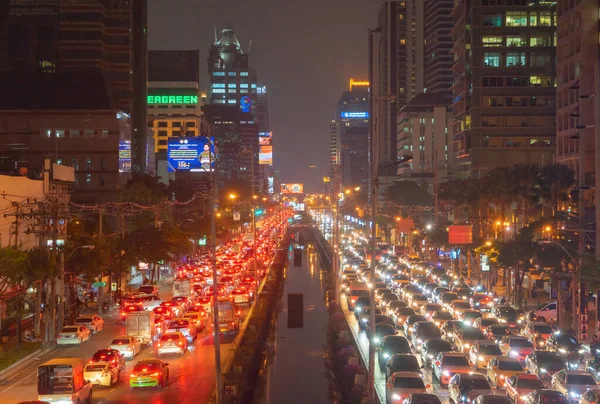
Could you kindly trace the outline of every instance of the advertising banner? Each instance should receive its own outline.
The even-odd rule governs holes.
[[[269,194],[273,194],[274,192],[274,177],[268,177],[268,192]]]
[[[124,173],[131,173],[131,140],[120,140],[119,143],[119,161],[118,159],[119,172]]]
[[[472,226],[468,225],[452,225],[447,229],[449,229],[448,234],[449,244],[472,244]]]
[[[262,146],[271,146],[272,144],[272,132],[259,132],[259,145]]]
[[[298,183],[292,184],[288,184],[282,183],[281,186],[281,193],[284,194],[303,194],[303,184],[296,184]]]
[[[260,146],[259,157],[259,164],[262,165],[272,165],[273,161],[272,146]]]
[[[188,171],[191,172],[208,172],[214,170],[216,157],[215,151],[214,138],[209,141],[206,137],[187,137],[185,138],[170,138],[168,142],[168,149],[167,164],[168,172]]]

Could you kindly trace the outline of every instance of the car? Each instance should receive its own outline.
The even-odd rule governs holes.
[[[483,394],[494,394],[492,389],[485,376],[483,375],[474,373],[470,374],[463,374],[455,374],[450,380],[448,384],[448,390],[450,398],[450,403],[470,403],[477,397]]]
[[[372,339],[372,343],[377,347],[383,337],[395,335],[396,331],[394,326],[386,323],[377,323],[371,339]]]
[[[507,325],[511,329],[518,329],[520,325],[519,320],[519,315],[518,311],[511,306],[504,305],[502,306],[494,307],[492,311],[494,315],[498,318],[499,323],[503,325]]]
[[[385,314],[386,314],[391,317],[394,317],[394,312],[395,314],[396,309],[406,307],[408,307],[406,303],[405,302],[400,300],[395,300],[397,301],[392,301],[386,306],[386,310]]]
[[[431,314],[430,319],[437,326],[441,328],[447,321],[453,320],[452,314],[445,310],[439,310]]]
[[[363,308],[364,307],[368,307],[370,304],[370,296],[360,296],[362,297],[358,297],[354,304],[354,312],[355,316],[357,319]]]
[[[502,353],[499,347],[495,342],[484,340],[478,340],[473,343],[469,351],[469,359],[472,365],[478,368],[487,368],[488,362],[494,357],[501,356]]]
[[[411,337],[412,333],[413,325],[418,321],[426,321],[426,319],[424,316],[415,314],[416,315],[411,315],[407,317],[406,321],[404,323],[403,328],[405,335],[407,338]]]
[[[164,301],[157,307],[164,307],[168,308],[172,312],[174,317],[178,317],[183,311],[181,306],[179,302],[173,301]]]
[[[454,340],[459,330],[466,327],[461,321],[457,320],[447,320],[443,325],[440,330],[441,330],[442,338],[446,340],[452,344],[454,344]]]
[[[567,364],[564,358],[555,352],[541,351],[534,351],[526,358],[525,365],[525,369],[541,378],[550,377],[554,375],[554,373],[567,368]]]
[[[409,354],[393,354],[388,360],[385,366],[386,381],[394,372],[415,372],[420,373],[421,369],[417,359],[415,355]]]
[[[512,404],[512,402],[508,397],[500,395],[494,394],[482,394],[475,398],[472,402],[474,404]]]
[[[390,292],[385,293],[382,295],[380,303],[382,307],[387,307],[391,302],[396,301],[400,301],[397,295],[394,293],[390,291]]]
[[[443,304],[444,308],[448,310],[452,313],[452,310],[449,310],[450,309],[450,305],[453,301],[458,300],[459,300],[459,296],[456,293],[448,291],[443,291],[445,292],[441,292],[438,298],[437,303]]]
[[[388,359],[393,355],[398,353],[409,354],[411,353],[411,349],[408,341],[405,336],[395,335],[390,335],[382,338],[379,344],[378,355],[380,370],[383,371]]]
[[[462,320],[462,313],[466,310],[472,310],[470,304],[467,300],[457,299],[455,299],[450,302],[447,306],[449,311],[451,312],[455,319],[460,320]]]
[[[516,374],[520,374],[525,372],[522,364],[517,359],[506,356],[497,356],[489,360],[487,367],[486,374],[488,379],[496,388],[500,388],[504,387],[506,379]]]
[[[157,343],[157,355],[160,356],[165,354],[178,353],[181,355],[184,355],[188,348],[188,341],[186,337],[180,332],[169,332],[164,334],[163,334]]]
[[[58,334],[56,343],[59,345],[74,344],[80,344],[89,340],[91,334],[90,330],[86,327],[81,325],[70,325],[62,328]]]
[[[190,307],[192,302],[191,302],[190,298],[183,296],[175,296],[177,297],[173,297],[172,301],[178,302],[183,305],[186,310]]]
[[[386,380],[386,403],[402,403],[410,394],[417,393],[427,393],[427,388],[431,386],[425,386],[421,373],[411,372],[395,372]]]
[[[478,319],[482,317],[482,313],[478,310],[471,309],[467,309],[461,312],[460,311],[459,317],[463,322],[465,325],[469,326],[473,326],[474,322]]]
[[[468,353],[472,345],[478,340],[484,340],[485,338],[483,334],[479,329],[467,326],[467,327],[460,328],[458,329],[454,338],[454,345],[455,349],[459,352]]]
[[[600,402],[600,389],[598,389],[594,388],[587,391],[582,395],[580,400],[580,404],[599,404]]]
[[[479,317],[474,320],[472,326],[476,328],[478,328],[483,332],[485,333],[488,327],[493,325],[497,325],[498,323],[498,319],[491,317]]]
[[[97,385],[109,387],[115,384],[119,378],[121,370],[117,364],[106,362],[97,362],[93,363],[90,363],[85,366],[83,374],[84,379],[88,381],[93,385]]]
[[[600,359],[594,356],[585,361],[584,369],[588,372],[593,375],[597,382],[600,381]]]
[[[427,303],[420,308],[420,314],[424,315],[428,321],[429,320],[430,320],[432,315],[436,312],[442,310],[442,306],[440,304],[434,303]]]
[[[104,325],[104,320],[97,315],[86,315],[84,316],[80,316],[75,319],[75,325],[81,325],[85,326],[89,329],[92,334],[95,334],[102,330]]]
[[[474,293],[471,290],[468,286],[458,286],[452,288],[452,292],[457,293],[459,297],[462,301],[463,300],[469,301]],[[470,301],[469,304],[470,306]]]
[[[421,346],[421,361],[424,367],[431,366],[435,357],[441,352],[451,352],[453,351],[452,347],[448,341],[441,339],[427,339]]]
[[[140,352],[141,348],[141,342],[132,337],[126,336],[122,336],[112,340],[109,348],[120,352],[122,356],[126,359],[131,359]]]
[[[404,401],[403,404],[441,404],[441,402],[437,395],[428,393],[410,393]]]
[[[494,303],[492,297],[484,293],[475,293],[469,300],[472,308],[477,309],[483,312],[490,312]]]
[[[568,368],[577,369],[579,364],[583,359],[584,349],[576,338],[567,334],[552,334],[546,341],[546,349],[552,352],[556,352],[564,358],[568,364]]]
[[[186,312],[183,316],[184,319],[188,319],[189,320],[196,326],[199,331],[203,331],[206,327],[207,319],[207,314],[203,310],[201,311],[190,311]]]
[[[117,350],[112,349],[108,348],[109,349],[103,349],[97,350],[91,358],[89,362],[90,363],[109,362],[107,363],[116,364],[120,371],[125,367],[125,359],[123,355]]]
[[[517,404],[522,403],[527,395],[535,390],[544,389],[544,383],[536,375],[530,374],[525,374],[516,374],[506,379],[505,387],[507,396],[512,399],[513,403]]]
[[[463,353],[453,352],[440,352],[433,362],[433,377],[437,378],[441,385],[446,385],[455,374],[471,373],[471,368],[468,359]]]
[[[504,325],[491,325],[486,328],[484,332],[485,338],[494,342],[499,343],[502,338],[508,335],[512,335],[512,332],[508,326]]]
[[[551,387],[556,390],[559,391],[569,398],[570,401],[579,401],[583,393],[589,389],[594,388],[598,388],[596,381],[591,374],[585,371],[563,369],[553,375],[551,381]]]
[[[130,375],[130,388],[135,389],[141,387],[153,387],[157,386],[162,387],[169,381],[169,364],[158,359],[146,359],[138,362],[135,366]]]
[[[524,362],[528,355],[534,350],[532,342],[525,337],[519,336],[505,336],[500,340],[499,345],[502,351],[503,355],[513,357],[517,359],[522,362]]]
[[[358,324],[360,329],[365,331],[368,327],[368,326],[371,310],[370,306],[363,306],[358,316]],[[375,309],[375,313],[381,313],[379,309]]]
[[[526,337],[533,343],[534,349],[541,350],[545,349],[548,338],[554,334],[553,330],[548,323],[541,322],[529,322],[524,329],[523,334]]]
[[[420,351],[422,345],[424,341],[431,339],[441,339],[441,334],[440,329],[433,323],[429,321],[417,321],[413,326],[411,334],[411,341],[417,352]]]
[[[524,404],[570,404],[566,396],[560,392],[555,390],[549,389],[540,389],[533,392],[522,398]]]
[[[173,310],[168,307],[164,306],[159,306],[151,310],[157,315],[161,315],[164,319],[169,320],[173,319],[175,317],[173,311]]]
[[[416,310],[417,311],[421,311],[421,307],[427,304],[428,304],[429,301],[426,295],[419,293],[414,293],[410,298],[409,302],[409,306]]]
[[[193,320],[184,318],[178,318],[169,322],[166,331],[168,333],[175,332],[179,332],[183,334],[187,339],[190,344],[197,338],[198,334],[198,328]]]
[[[395,321],[397,327],[403,327],[408,317],[412,315],[416,315],[415,311],[412,308],[408,307],[401,307],[396,309],[392,317]]]
[[[534,312],[535,316],[537,317],[539,321],[548,321],[552,320],[557,321],[557,301],[551,301],[541,305]]]
[[[123,308],[120,313],[120,318],[123,323],[126,319],[127,314],[131,312],[135,312],[144,311],[143,305],[139,304],[128,304],[123,307]]]

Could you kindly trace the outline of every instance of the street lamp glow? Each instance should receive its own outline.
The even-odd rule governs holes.
[[[427,230],[431,230],[433,226],[431,224],[427,224],[426,227]]]
[[[237,197],[235,194],[231,193],[230,192],[229,197],[232,201],[233,200]]]
[[[551,231],[551,227],[550,226],[546,226],[545,230],[548,232]]]
[[[356,191],[360,191],[360,186],[358,186],[353,189]]]
[[[492,245],[492,242],[490,241],[486,241],[485,243],[486,247],[487,245],[488,247]]]
[[[347,189],[349,190],[345,190],[345,194],[347,194],[347,195],[351,193],[351,190]]]

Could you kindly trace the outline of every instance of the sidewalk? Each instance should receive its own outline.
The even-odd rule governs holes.
[[[293,266],[293,259],[288,266],[283,299],[278,318],[277,329],[275,333],[275,353],[273,361],[268,368],[267,392],[264,402],[268,404],[287,403],[291,401],[315,404],[330,403],[329,391],[324,358],[326,343],[326,333],[329,316],[324,300],[324,292],[321,288],[321,269],[315,249],[304,249],[302,256],[302,266]],[[288,298],[289,294],[301,294],[303,298],[302,305],[302,312],[303,324],[298,328],[288,328]],[[293,318],[299,318],[299,314]]]

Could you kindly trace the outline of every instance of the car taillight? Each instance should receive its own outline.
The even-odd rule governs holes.
[[[154,373],[150,375],[156,377],[159,376],[159,373],[157,372]]]
[[[181,342],[180,340],[178,343],[179,346],[182,346],[183,344],[182,340]]]
[[[160,347],[161,345],[160,341],[159,343],[158,341],[157,346]]]
[[[130,373],[130,378],[134,378],[138,376],[137,375],[132,373],[131,375]]]

